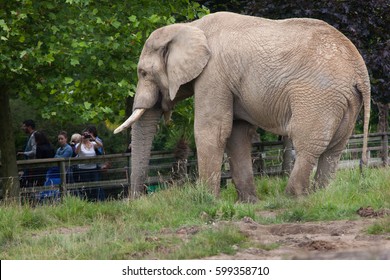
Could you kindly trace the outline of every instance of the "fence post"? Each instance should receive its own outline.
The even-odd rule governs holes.
[[[67,184],[66,177],[67,179],[66,165],[65,161],[60,161],[62,162],[59,162],[60,175],[61,183],[60,188],[60,192],[63,194],[65,194],[67,190]]]
[[[388,147],[389,149],[388,142],[388,134],[386,131],[384,134],[383,132],[381,139],[382,137],[382,162],[384,167],[387,167],[388,165]]]

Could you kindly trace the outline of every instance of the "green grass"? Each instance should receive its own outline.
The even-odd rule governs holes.
[[[255,205],[236,203],[236,192],[231,184],[221,191],[221,198],[216,199],[207,190],[205,186],[189,184],[182,187],[174,187],[159,191],[134,201],[109,201],[101,203],[92,203],[73,197],[65,197],[61,203],[33,207],[0,205],[0,259],[197,259],[222,253],[234,254],[237,249],[250,246],[248,238],[234,224],[225,222],[249,217],[261,224],[274,224],[290,222],[324,221],[361,218],[355,213],[359,208],[370,206],[375,209],[390,209],[390,169],[366,169],[363,178],[357,170],[346,170],[338,172],[337,176],[328,188],[297,199],[286,196],[284,192],[287,182],[287,178],[268,177],[258,178],[256,182],[260,202]],[[370,234],[382,234],[390,232],[390,218],[383,218],[366,230]],[[271,250],[278,248],[279,244],[266,244],[260,249]],[[266,216],[262,213],[272,211],[276,215]]]
[[[372,234],[389,234],[390,232],[390,216],[387,216],[387,217],[375,223],[367,229],[367,233]]]

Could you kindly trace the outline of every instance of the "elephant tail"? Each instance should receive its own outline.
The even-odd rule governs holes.
[[[364,113],[363,137],[362,158],[361,157],[362,164],[367,165],[368,163],[367,153],[368,147],[368,143],[369,123],[370,119],[371,101],[371,92],[369,80],[364,82],[360,83],[357,84],[357,90],[361,93],[363,101]]]

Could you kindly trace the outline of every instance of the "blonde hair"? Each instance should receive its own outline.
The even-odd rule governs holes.
[[[72,135],[71,138],[70,143],[75,144],[80,142],[81,140],[81,135],[78,133],[76,133]]]

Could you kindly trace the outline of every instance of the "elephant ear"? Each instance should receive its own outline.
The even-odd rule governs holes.
[[[180,86],[189,82],[199,76],[207,64],[210,57],[210,51],[208,46],[206,37],[202,30],[188,25],[180,24],[177,24],[169,26],[173,33],[172,39],[167,44],[163,55],[166,63],[167,75],[169,86],[169,91],[170,99],[173,100],[176,96],[178,90]]]

